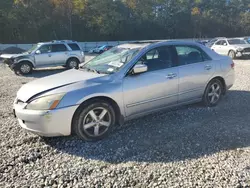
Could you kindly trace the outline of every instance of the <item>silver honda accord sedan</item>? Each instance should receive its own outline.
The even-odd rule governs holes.
[[[164,41],[162,42],[151,42],[123,44],[115,47],[92,59],[81,66],[78,70],[74,69],[50,76],[35,80],[25,85],[18,91],[17,96],[14,102],[14,113],[17,118],[20,125],[25,129],[41,136],[64,136],[75,133],[81,138],[88,141],[93,141],[105,138],[116,125],[121,124],[128,120],[170,107],[198,102],[202,101],[205,106],[211,107],[217,105],[226,91],[234,84],[234,64],[231,58],[224,56],[218,54],[206,47],[195,42],[179,41]]]

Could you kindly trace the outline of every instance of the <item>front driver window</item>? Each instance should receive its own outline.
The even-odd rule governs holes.
[[[138,64],[144,64],[148,66],[148,71],[152,71],[164,69],[170,68],[174,65],[173,61],[173,57],[171,47],[167,46],[162,46],[164,47],[159,47],[152,50],[143,55],[137,63]]]
[[[39,48],[39,49],[42,54],[45,53],[50,53],[51,51],[51,45],[44,45]]]
[[[214,44],[217,45],[222,45],[222,41],[220,41],[222,40],[218,41]]]

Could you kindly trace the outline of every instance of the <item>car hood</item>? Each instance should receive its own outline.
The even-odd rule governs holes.
[[[23,53],[21,54],[4,54],[0,55],[1,58],[6,59],[16,58],[25,57],[31,54],[26,53]]]
[[[6,59],[15,58],[21,56],[23,56],[23,54],[4,54],[0,55],[0,57]]]
[[[73,84],[79,82],[93,81],[92,79],[100,77],[104,77],[104,75],[90,72],[82,71],[74,69],[66,71],[57,74],[32,81],[22,86],[18,92],[17,93],[17,98],[22,101],[26,102],[31,98],[37,95],[56,89]]]
[[[245,48],[250,48],[250,44],[239,44],[235,45],[232,45],[236,48],[240,48],[238,47]]]

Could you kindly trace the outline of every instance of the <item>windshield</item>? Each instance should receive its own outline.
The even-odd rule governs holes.
[[[28,53],[28,54],[32,53],[35,49],[39,47],[39,44],[35,44],[37,45],[32,46],[32,48],[25,52],[23,53]]]
[[[246,42],[250,44],[250,38],[246,38],[246,40],[245,38]]]
[[[132,48],[134,49],[119,47],[115,47],[108,51],[107,51],[100,55],[94,58],[85,64],[82,68],[85,69],[91,70],[98,73],[109,74],[111,74],[118,71],[128,62],[140,51],[140,48]]]
[[[232,40],[228,40],[228,43],[232,45],[235,44],[247,44],[247,42],[245,40],[241,39],[230,39]]]

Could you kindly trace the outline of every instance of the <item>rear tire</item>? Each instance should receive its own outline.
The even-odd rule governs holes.
[[[114,126],[116,121],[115,113],[114,109],[110,104],[105,101],[101,100],[92,100],[82,105],[76,112],[73,118],[72,125],[72,131],[77,134],[77,136],[86,141],[97,141],[102,139],[108,136],[108,135]]]
[[[223,86],[220,80],[216,79],[212,79],[208,84],[205,90],[203,97],[203,101],[204,105],[208,107],[212,107],[217,105],[221,99],[223,94]]]
[[[236,53],[232,50],[230,50],[228,54],[228,56],[232,58],[233,59],[237,58],[236,57]]]
[[[76,58],[71,58],[67,60],[66,67],[68,69],[75,69],[73,68],[78,69],[79,68],[79,64],[80,64],[79,60]]]
[[[18,64],[14,69],[15,73],[18,74],[25,75],[29,74],[33,71],[33,67],[31,63],[29,62],[22,62]]]

